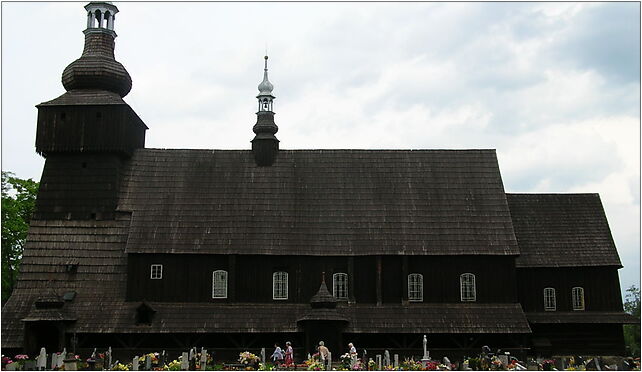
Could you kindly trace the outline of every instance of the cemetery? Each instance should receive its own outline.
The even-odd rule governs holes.
[[[13,357],[2,356],[2,370],[13,371],[23,370],[72,371],[80,370],[97,371],[109,370],[114,371],[175,371],[218,370],[235,371],[252,370],[267,371],[271,370],[294,371],[418,371],[433,370],[446,371],[457,370],[461,371],[494,370],[522,371],[587,370],[607,371],[612,370],[640,370],[640,358],[573,356],[546,359],[540,358],[522,361],[501,350],[494,352],[487,346],[483,346],[480,354],[459,360],[451,360],[447,357],[432,359],[424,336],[424,348],[422,357],[417,356],[401,358],[399,354],[392,354],[386,349],[383,354],[369,355],[366,349],[359,353],[346,353],[334,359],[330,351],[326,357],[321,353],[310,354],[300,362],[286,364],[270,362],[266,348],[261,348],[256,355],[249,351],[240,352],[238,360],[228,361],[216,360],[215,355],[204,348],[193,348],[178,355],[162,352],[152,352],[120,360],[113,355],[111,347],[101,352],[96,349],[86,358],[64,349],[60,352],[47,353],[46,349],[42,348],[37,356],[31,357],[22,353]]]

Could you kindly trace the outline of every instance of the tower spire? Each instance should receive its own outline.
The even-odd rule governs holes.
[[[253,130],[256,135],[252,141],[252,148],[257,166],[268,166],[272,165],[276,158],[279,147],[279,141],[274,135],[279,130],[274,121],[273,102],[275,98],[272,93],[274,87],[268,78],[268,69],[267,65],[268,57],[266,52],[264,59],[264,74],[263,79],[258,86],[259,94],[257,95],[258,103],[257,121],[253,128]]]

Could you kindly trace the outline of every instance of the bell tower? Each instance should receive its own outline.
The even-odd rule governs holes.
[[[273,86],[268,79],[268,70],[267,66],[268,56],[264,56],[265,62],[263,81],[258,86],[259,93],[257,96],[258,101],[257,122],[252,129],[256,135],[252,141],[252,149],[257,166],[271,166],[276,159],[279,148],[279,141],[274,135],[278,131],[278,127],[274,122],[273,101],[275,98],[272,94]]]
[[[83,31],[85,39],[83,54],[64,69],[61,80],[66,92],[58,98],[37,105],[38,117],[36,140],[36,151],[46,158],[34,218],[67,219],[110,219],[115,215],[122,166],[135,150],[145,146],[145,132],[148,128],[134,111],[123,99],[132,89],[132,80],[124,66],[115,59],[114,52],[116,33],[113,29],[118,8],[109,2],[91,2],[85,6],[88,27]]]

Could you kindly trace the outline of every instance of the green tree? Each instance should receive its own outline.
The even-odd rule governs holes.
[[[2,171],[1,185],[2,229],[1,241],[2,247],[1,252],[2,266],[1,273],[2,305],[5,304],[12,292],[16,282],[30,220],[35,206],[35,202],[39,184],[31,179],[24,180],[15,177],[13,173]]]
[[[640,356],[640,324],[624,325],[624,335],[627,351],[631,356],[638,357]],[[625,296],[624,311],[639,318],[640,316],[640,289],[634,285],[626,290],[627,294]]]

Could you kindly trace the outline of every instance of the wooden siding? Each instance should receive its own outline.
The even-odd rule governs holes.
[[[519,299],[525,312],[544,312],[543,295],[544,288],[549,287],[555,288],[556,296],[557,311],[573,311],[572,304],[572,296],[571,292],[573,287],[584,287],[585,311],[623,311],[618,274],[616,267],[574,267],[572,268],[523,268],[517,269],[517,275],[519,286]]]
[[[102,154],[52,154],[46,161],[36,202],[36,208],[33,219],[76,219],[80,220],[95,219],[114,219],[118,198],[122,162],[118,155]]]
[[[43,104],[38,106],[38,123],[36,137],[36,151],[47,156],[52,153],[104,152],[119,153],[130,156],[136,148],[144,148],[146,126],[127,104],[121,104],[60,106]]]
[[[321,279],[321,272],[325,272],[325,280],[329,289],[332,293],[332,274],[339,272],[348,273],[350,260],[354,260],[354,276],[348,289],[349,297],[353,297],[357,303],[377,303],[376,257],[262,256],[235,256],[234,261],[225,255],[181,255],[161,254],[155,255],[129,254],[128,267],[128,300],[133,301],[143,300],[177,302],[275,302],[272,298],[272,274],[276,271],[288,271],[288,299],[276,301],[288,303],[307,303],[318,290]],[[514,258],[504,257],[408,257],[408,272],[424,274],[424,303],[460,302],[459,275],[465,272],[476,274],[477,303],[515,303],[517,298],[513,265]],[[382,303],[399,303],[404,302],[407,278],[402,273],[402,256],[382,256]],[[228,270],[228,299],[211,299],[212,274],[213,270]],[[150,268],[152,264],[163,264],[163,280],[150,279]],[[229,262],[236,262],[232,267]]]
[[[623,355],[625,350],[624,345],[623,330],[621,324],[536,324],[531,326],[533,333],[533,339],[540,338],[544,338],[550,340],[552,353],[556,355]]]

